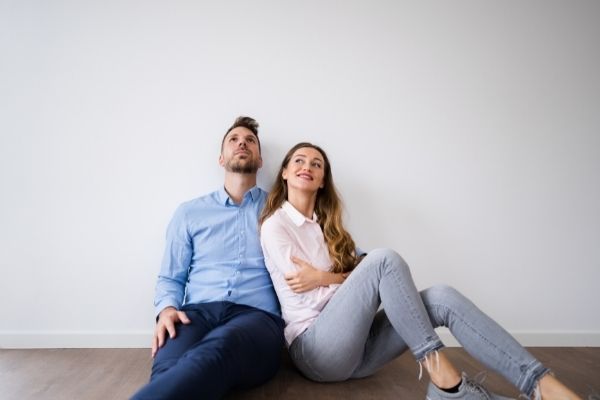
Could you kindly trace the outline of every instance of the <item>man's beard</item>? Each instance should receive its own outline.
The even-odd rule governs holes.
[[[225,166],[226,170],[230,172],[244,174],[255,174],[259,168],[259,164],[257,160],[239,161],[241,160],[229,160]]]

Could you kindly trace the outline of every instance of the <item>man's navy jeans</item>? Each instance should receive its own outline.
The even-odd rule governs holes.
[[[274,376],[279,366],[284,340],[283,333],[284,323],[282,319],[272,314],[249,306],[226,302],[214,302],[201,304],[185,305],[182,309],[191,321],[189,325],[177,324],[177,336],[173,339],[167,339],[164,345],[155,356],[150,382],[138,391],[131,399],[217,399],[223,397],[230,389],[248,388],[265,382]]]

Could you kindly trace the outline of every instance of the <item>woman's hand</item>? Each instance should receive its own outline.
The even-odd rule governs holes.
[[[291,259],[298,267],[297,271],[285,274],[285,278],[287,283],[294,293],[303,293],[314,289],[322,285],[323,273],[325,272],[315,268],[307,262],[301,259],[292,256]]]
[[[303,293],[314,289],[320,286],[327,286],[333,284],[342,284],[350,272],[344,273],[334,273],[317,269],[307,262],[294,256],[291,257],[292,262],[299,266],[295,272],[286,273],[284,276],[288,284],[294,293]]]

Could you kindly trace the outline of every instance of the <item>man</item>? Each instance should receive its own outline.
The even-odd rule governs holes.
[[[181,205],[177,210],[167,230],[167,243],[156,288],[155,303],[157,319],[152,345],[153,366],[150,382],[134,395],[133,399],[211,399],[223,397],[230,389],[255,386],[269,380],[277,370],[283,345],[283,322],[279,315],[279,305],[264,260],[258,236],[257,220],[266,199],[266,193],[256,186],[256,174],[262,163],[260,143],[258,137],[258,123],[250,117],[239,117],[223,136],[219,163],[225,170],[224,188]]]

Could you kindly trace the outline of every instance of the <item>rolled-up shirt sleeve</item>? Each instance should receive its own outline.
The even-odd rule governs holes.
[[[193,252],[192,240],[188,231],[187,226],[185,209],[181,205],[176,211],[171,221],[168,226],[166,236],[166,246],[159,273],[156,287],[154,304],[156,317],[165,308],[171,306],[179,309],[183,303],[184,299],[186,283],[188,279],[189,270]]]

